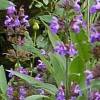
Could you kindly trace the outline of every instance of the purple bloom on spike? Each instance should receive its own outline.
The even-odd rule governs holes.
[[[9,99],[9,100],[13,100],[13,94],[14,90],[12,86],[8,86],[7,91],[7,95]]]
[[[50,31],[55,34],[58,32],[60,26],[59,25],[57,17],[53,16],[55,17],[52,17],[52,19],[50,23]]]
[[[93,79],[93,75],[91,71],[87,70],[85,71],[86,75],[86,82],[87,86],[89,86],[92,79]]]
[[[94,91],[96,92],[92,92],[90,98],[92,100],[100,100],[100,92],[98,91]]]
[[[86,24],[84,20],[83,21],[83,16],[82,15],[78,15],[77,17],[76,15],[71,23],[71,27],[72,29],[75,33],[79,33],[80,31],[81,26],[83,27],[81,28],[86,28]]]
[[[82,96],[82,92],[79,85],[76,85],[74,89],[74,93],[80,95],[78,96]]]
[[[28,20],[28,16],[26,14],[20,21],[21,25],[23,25],[27,27],[29,27],[30,26]]]
[[[69,49],[68,54],[72,57],[77,54],[77,52],[73,44],[71,43],[69,47]]]
[[[7,14],[10,15],[14,14],[16,11],[16,10],[15,6],[9,6],[7,9]]]
[[[9,78],[12,78],[14,74],[10,72],[9,74]],[[11,71],[13,71],[12,67],[10,70]]]
[[[76,33],[79,33],[80,32],[80,28],[79,25],[78,25],[74,23],[72,26],[72,30]]]
[[[97,41],[100,41],[100,33],[95,33],[90,35],[90,39],[91,43],[93,43]]]
[[[74,9],[76,12],[80,12],[80,5],[78,4],[80,1],[81,0],[76,0],[74,5]]]
[[[18,70],[17,71],[22,74],[28,75],[28,70],[26,68],[20,67],[16,69]]]
[[[82,96],[82,92],[80,86],[76,83],[72,82],[71,89],[71,100],[76,100],[76,98],[74,97]]]
[[[26,90],[22,85],[19,90],[19,100],[25,100],[26,94],[27,94]]]
[[[58,90],[56,96],[56,100],[66,100],[65,97],[64,87],[62,83]]]
[[[42,71],[46,69],[46,65],[40,60],[38,60],[38,64],[39,63],[37,67],[37,69]]]
[[[95,27],[93,25],[90,30],[90,41],[91,43],[98,42],[100,41],[100,33],[98,32],[97,31]]]
[[[98,11],[100,11],[100,1],[98,0],[96,0],[96,4],[92,5],[90,8],[90,14],[93,14],[97,12]]]
[[[35,80],[43,82],[43,78],[41,74],[37,74],[35,77]]]
[[[92,14],[96,13],[97,9],[96,10],[96,5],[92,5],[94,6],[91,6],[90,10],[90,14]]]
[[[61,42],[62,43],[59,42],[57,43],[56,44],[56,45],[54,49],[54,51],[61,55],[63,55],[63,56],[67,54],[68,51],[65,45]]]
[[[17,16],[14,21],[14,25],[15,27],[19,27],[20,26],[20,22]]]

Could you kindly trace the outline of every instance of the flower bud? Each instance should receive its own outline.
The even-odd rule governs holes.
[[[33,25],[33,29],[36,30],[40,29],[39,28],[39,25],[36,21]]]

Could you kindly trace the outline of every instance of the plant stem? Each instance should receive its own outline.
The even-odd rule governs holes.
[[[36,30],[34,33],[34,47],[36,44]]]

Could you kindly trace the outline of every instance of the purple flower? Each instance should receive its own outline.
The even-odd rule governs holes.
[[[17,71],[22,74],[28,75],[28,70],[26,68],[20,67],[16,69],[18,70]]]
[[[65,55],[66,55],[68,50],[67,49],[65,45],[61,42],[57,42],[55,47],[54,50],[56,52],[59,54],[64,56]]]
[[[7,91],[7,95],[9,99],[9,100],[13,100],[13,94],[14,90],[12,86],[8,86]]]
[[[89,86],[92,79],[93,79],[93,75],[91,71],[87,70],[85,71],[86,75],[86,82],[87,86]]]
[[[91,34],[90,37],[90,42],[93,43],[97,41],[100,41],[100,33],[93,33],[95,34]]]
[[[9,78],[12,78],[14,74],[10,72],[9,74]],[[10,70],[11,71],[13,71],[12,67]]]
[[[20,26],[20,22],[17,16],[14,20],[14,26],[16,27]]]
[[[26,95],[27,93],[25,88],[23,87],[25,86],[21,86],[19,90],[19,96],[20,94],[19,99],[20,100],[25,100]]]
[[[96,5],[92,5],[94,6],[91,6],[90,10],[90,14],[92,14],[96,13],[97,9],[96,10]]]
[[[96,91],[94,92],[92,92],[90,98],[92,100],[100,100],[100,92]]]
[[[79,16],[75,16],[75,17],[71,23],[71,27],[72,29],[75,33],[79,33],[80,31],[80,26],[82,26],[82,28],[86,28],[86,23],[83,19],[83,16],[81,15],[77,15]]]
[[[80,1],[81,0],[76,0],[74,5],[74,9],[76,12],[80,12],[80,5],[78,4]]]
[[[31,26],[29,25],[28,16],[26,14],[20,21],[21,25],[23,25],[27,27]]]
[[[56,100],[67,100],[65,99],[65,95],[64,88],[63,87],[65,86],[61,85],[58,90],[56,96]]]
[[[80,32],[80,28],[78,24],[74,23],[73,22],[72,29],[75,33],[79,33]]]
[[[46,55],[46,51],[43,49],[41,49],[41,53],[42,55]]]
[[[54,34],[56,34],[58,31],[60,26],[59,25],[57,17],[54,16],[54,18],[53,16],[50,24],[50,31]]]
[[[71,99],[74,100],[76,99],[74,97],[82,96],[82,92],[80,87],[77,83],[73,83],[72,81],[71,90]]]
[[[100,33],[98,32],[97,31],[95,27],[93,25],[90,30],[90,42],[93,43],[99,41],[100,41]]]
[[[82,92],[79,85],[76,85],[74,89],[74,93],[80,95],[78,96],[82,96]]]
[[[69,47],[69,49],[68,53],[70,56],[71,57],[72,57],[77,54],[77,52],[73,44],[71,43]]]
[[[7,13],[9,16],[14,14],[16,11],[16,10],[15,6],[12,5],[7,8]]]
[[[37,67],[37,69],[42,71],[45,70],[46,66],[41,60],[38,60],[38,64],[39,63]]]
[[[23,11],[23,15],[25,16],[21,16],[20,13],[17,15],[13,13],[16,12],[15,6],[11,6],[7,8],[7,12],[8,16],[7,14],[6,19],[4,23],[7,28],[12,28],[13,30],[17,27],[24,26],[25,28],[30,26],[28,20],[28,15],[24,15],[24,8]],[[21,9],[20,8],[20,10],[21,10]],[[20,11],[19,10],[19,12],[20,12]]]
[[[35,77],[35,80],[43,82],[43,78],[41,74],[37,74]]]
[[[100,0],[96,0],[96,4],[92,5],[90,8],[90,14],[93,14],[100,10]]]

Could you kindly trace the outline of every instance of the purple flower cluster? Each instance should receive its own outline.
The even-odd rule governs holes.
[[[54,34],[56,34],[58,31],[60,27],[59,25],[59,21],[57,17],[53,16],[51,21],[50,24],[50,31]]]
[[[41,74],[38,73],[35,77],[35,80],[42,82],[43,82],[43,78]]]
[[[82,28],[86,28],[86,23],[83,19],[83,15],[80,14],[80,15],[75,16],[72,22],[71,23],[71,27],[72,29],[75,33],[79,33],[80,31],[81,26]]]
[[[80,86],[78,84],[74,83],[72,83],[71,90],[71,99],[69,100],[76,100],[78,96],[82,96],[82,92]]]
[[[64,56],[65,55],[66,55],[68,50],[66,46],[61,42],[57,42],[55,47],[54,50],[56,52],[59,54]]]
[[[12,86],[8,86],[7,91],[7,95],[9,100],[13,100],[13,94],[14,90]]]
[[[20,67],[15,70],[22,74],[28,75],[28,70],[27,69],[23,67]]]
[[[40,60],[38,60],[38,62],[37,69],[42,71],[46,69],[46,65]]]
[[[70,57],[72,57],[78,53],[73,44],[71,43],[69,46],[69,48],[68,53]]]
[[[90,30],[90,41],[91,43],[98,42],[100,41],[100,34],[93,25]]]
[[[35,75],[35,80],[42,82],[44,82],[44,77],[43,79],[44,72],[46,69],[46,65],[40,60],[38,60],[37,70],[38,72],[36,76]],[[44,93],[44,89],[40,88],[38,90],[37,88],[37,93],[43,95]]]
[[[80,0],[76,0],[74,4],[74,9],[76,12],[80,12],[81,8],[80,10],[80,4],[79,6]]]
[[[64,87],[65,86],[61,85],[58,90],[56,96],[56,100],[67,100],[65,98],[65,94]]]
[[[16,71],[22,74],[28,75],[28,73],[29,73],[27,69],[23,67],[20,67],[16,69]],[[11,78],[15,75],[11,72],[9,74],[10,79]],[[10,69],[10,71],[13,71],[13,69]]]
[[[92,5],[90,8],[90,14],[93,14],[97,12],[98,11],[100,11],[100,0],[96,0],[96,4]]]
[[[18,14],[17,15],[17,11],[15,7],[16,6],[11,6],[7,8],[7,14],[6,19],[4,23],[7,28],[10,29],[23,26],[25,27],[29,27],[29,24],[28,19],[27,21],[28,16],[24,14],[24,9],[22,8],[20,8],[20,10]]]
[[[64,56],[65,55],[69,55],[71,57],[77,54],[77,52],[73,44],[71,43],[67,48],[63,43],[57,42],[55,47],[54,50],[56,52],[59,54]]]
[[[89,86],[91,81],[92,81],[93,77],[94,77],[92,71],[88,70],[85,71],[86,75],[86,82],[87,86]]]
[[[100,100],[100,92],[98,91],[94,91],[96,92],[92,92],[90,98],[90,100]]]
[[[23,87],[25,86],[20,86],[19,93],[19,100],[25,100],[26,95],[27,93],[25,88]]]

